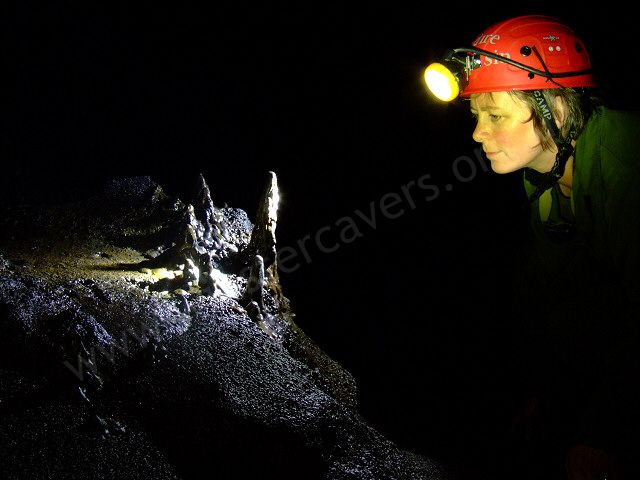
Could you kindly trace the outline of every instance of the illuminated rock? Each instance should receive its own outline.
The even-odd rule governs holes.
[[[44,207],[21,206],[6,210],[0,226],[0,459],[5,478],[124,478],[139,479],[244,478],[315,479],[444,478],[443,470],[430,460],[398,448],[362,418],[357,411],[355,382],[353,376],[324,353],[297,325],[279,283],[275,250],[277,187],[275,174],[270,173],[254,226],[241,209],[215,207],[203,176],[198,178],[195,199],[187,203],[168,196],[146,176],[112,182],[104,193],[75,204]]]

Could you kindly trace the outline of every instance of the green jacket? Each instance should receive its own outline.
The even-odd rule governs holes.
[[[558,191],[549,191],[532,205],[532,225],[538,241],[541,254],[551,261],[547,268],[547,274],[555,274],[558,268],[564,268],[571,255],[567,255],[569,250],[575,250],[576,246],[586,248],[600,267],[622,278],[628,298],[635,303],[640,301],[640,115],[632,112],[613,111],[601,107],[594,115],[578,139],[575,151],[573,186],[571,201],[577,235],[574,240],[560,245],[547,237],[541,216],[545,216],[546,206],[550,192],[553,199],[549,222],[562,223],[558,216]],[[525,180],[525,188],[529,196],[533,192],[534,187]]]
[[[572,372],[552,388],[561,389],[575,381],[574,391],[586,391],[583,386],[591,380],[601,382],[593,391],[576,432],[577,442],[613,449],[621,448],[620,436],[635,424],[635,431],[640,430],[640,330],[640,114],[599,108],[577,140],[574,157],[573,187],[570,199],[564,199],[557,187],[548,191],[531,205],[531,220],[536,239],[535,246],[526,268],[527,273],[520,281],[534,322],[544,323],[542,336],[550,345],[538,350],[538,354],[552,356]],[[525,189],[529,197],[535,188],[525,179]],[[557,369],[556,365],[547,364],[548,368]]]

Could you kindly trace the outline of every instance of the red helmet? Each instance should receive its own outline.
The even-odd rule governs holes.
[[[473,47],[514,61],[537,70],[553,74],[553,80],[548,77],[535,74],[518,67],[481,54],[477,67],[468,71],[468,83],[460,94],[467,98],[470,94],[497,91],[545,89],[563,87],[596,87],[593,75],[589,72],[591,65],[586,48],[572,30],[554,18],[546,16],[523,16],[500,22],[483,31],[472,43]],[[573,72],[579,75],[565,75]]]

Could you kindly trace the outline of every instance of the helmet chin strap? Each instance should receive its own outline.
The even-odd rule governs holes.
[[[542,173],[530,168],[525,168],[525,178],[537,188],[529,198],[529,202],[532,203],[542,195],[547,190],[553,187],[564,174],[566,163],[575,150],[571,144],[574,134],[570,133],[567,139],[562,137],[553,117],[552,112],[541,90],[533,90],[534,97],[543,113],[544,119],[552,138],[558,149],[554,165],[550,171],[546,173]]]

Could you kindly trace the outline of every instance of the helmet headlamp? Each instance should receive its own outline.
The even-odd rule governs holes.
[[[435,96],[444,101],[450,101],[456,98],[464,89],[468,83],[469,75],[469,71],[480,66],[479,61],[476,57],[469,55],[460,56],[461,52],[454,50],[449,50],[444,56],[441,62],[433,63],[426,68],[424,74],[425,81],[429,89]]]
[[[586,76],[591,76],[591,69],[563,72],[550,72],[535,46],[531,47],[526,46],[521,49],[522,55],[527,56],[534,53],[544,70],[537,69],[511,59],[506,56],[473,47],[457,48],[449,50],[443,57],[441,61],[429,65],[425,70],[424,77],[428,88],[436,97],[444,101],[451,101],[461,94],[468,85],[470,72],[483,66],[482,56],[490,63],[499,62],[528,72],[527,78],[533,80],[536,76],[544,78],[545,83],[552,82],[555,87],[565,87],[554,80],[562,78]]]

